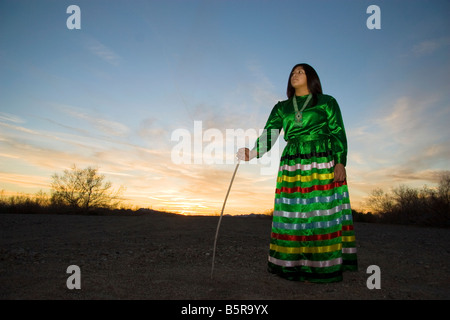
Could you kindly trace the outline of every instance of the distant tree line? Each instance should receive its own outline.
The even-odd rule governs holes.
[[[65,170],[62,174],[52,174],[51,187],[51,194],[49,195],[41,191],[34,195],[27,195],[5,196],[4,191],[0,192],[0,213],[56,213],[65,214],[70,213],[95,214],[120,210],[129,212],[133,211],[122,203],[124,190],[122,186],[117,190],[113,190],[111,182],[105,180],[105,175],[98,173],[98,168],[88,167],[84,169],[78,169],[74,164],[69,170]],[[430,188],[426,186],[420,189],[412,188],[404,185],[392,189],[389,193],[379,188],[373,190],[366,201],[366,206],[371,211],[364,213],[353,210],[354,221],[430,226],[439,227],[450,227],[450,171],[444,171],[436,188]],[[141,212],[146,211],[157,212],[153,210],[140,209]]]
[[[372,191],[366,202],[366,207],[370,208],[371,212],[365,213],[353,212],[356,221],[376,222],[415,225],[443,227],[450,227],[450,171],[444,171],[441,175],[437,188],[430,188],[425,186],[420,189],[410,187],[403,185],[393,189],[388,193],[379,188]]]

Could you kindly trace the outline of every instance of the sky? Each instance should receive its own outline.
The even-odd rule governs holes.
[[[80,168],[95,166],[116,189],[123,185],[125,201],[133,206],[189,214],[220,214],[236,163],[234,155],[240,147],[252,147],[275,103],[286,99],[287,80],[292,67],[298,63],[307,63],[315,68],[321,80],[324,93],[334,96],[341,108],[348,140],[347,180],[353,209],[364,210],[368,195],[377,187],[387,191],[402,185],[435,187],[442,172],[450,169],[449,85],[450,81],[450,2],[434,0],[295,0],[126,1],[122,0],[46,1],[0,0],[0,188],[4,194],[50,192],[51,176],[75,165]],[[282,134],[271,152],[260,159],[240,164],[227,201],[224,214],[266,213],[272,209],[279,158],[285,144]],[[68,9],[70,5],[78,5],[79,13]],[[369,28],[374,21],[379,23],[378,28]],[[375,4],[380,11],[367,10]]]

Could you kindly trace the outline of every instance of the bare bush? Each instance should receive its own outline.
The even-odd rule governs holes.
[[[111,182],[105,181],[105,176],[98,173],[98,168],[88,167],[84,169],[78,169],[74,164],[70,170],[64,170],[63,175],[53,174],[51,183],[52,193],[51,201],[53,205],[60,206],[69,206],[73,208],[88,210],[91,208],[115,208],[119,206],[121,199],[121,195],[124,189],[121,186],[117,191],[113,191]]]
[[[391,211],[394,205],[394,201],[390,195],[384,192],[381,188],[377,188],[372,191],[366,204],[374,213],[379,214],[385,212]]]

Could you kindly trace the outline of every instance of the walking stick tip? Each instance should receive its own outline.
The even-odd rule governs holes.
[[[234,172],[232,176],[228,190],[223,204],[220,217],[218,223],[217,227],[216,232],[214,243],[213,254],[212,262],[211,275],[211,280],[213,277],[213,273],[215,260],[215,256],[217,240],[220,226],[224,210],[225,206],[229,193],[239,165],[240,160],[238,159]]]

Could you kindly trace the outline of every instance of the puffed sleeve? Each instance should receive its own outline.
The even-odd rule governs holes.
[[[347,139],[341,112],[339,106],[337,102],[333,97],[327,102],[327,113],[328,127],[331,137],[332,148],[334,153],[334,159],[336,164],[339,163],[346,165],[347,157]]]
[[[263,131],[257,140],[253,149],[257,151],[257,158],[262,157],[265,153],[269,151],[275,143],[279,135],[282,128],[283,122],[281,115],[280,107],[280,103],[276,104],[270,114]]]

